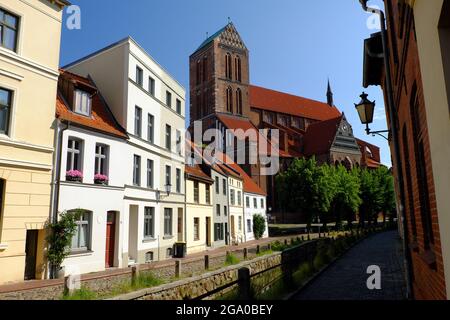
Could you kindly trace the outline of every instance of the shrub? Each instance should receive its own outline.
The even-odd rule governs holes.
[[[94,292],[85,287],[80,288],[82,289],[76,290],[72,293],[74,294],[68,294],[64,295],[62,299],[65,300],[96,300],[97,298],[97,294]]]
[[[264,217],[261,215],[257,214],[253,216],[253,229],[254,237],[258,240],[262,238],[264,234],[266,227],[266,221]]]
[[[236,256],[236,255],[232,253],[228,253],[226,257],[225,264],[227,266],[229,266],[234,265],[239,263],[240,261]]]

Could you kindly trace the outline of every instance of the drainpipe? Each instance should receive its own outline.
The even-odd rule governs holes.
[[[393,89],[391,71],[390,55],[387,38],[387,33],[385,21],[385,15],[383,11],[379,9],[367,7],[367,0],[360,0],[361,5],[366,12],[379,15],[380,19],[382,43],[385,66],[386,80],[386,87],[388,102],[388,107],[390,126],[390,132],[394,149],[394,157],[395,165],[398,175],[398,181],[400,192],[402,193],[404,189],[404,185],[399,143],[397,119],[395,112],[396,111],[393,93]],[[409,252],[408,228],[402,196],[398,197],[400,213],[402,220],[403,238],[404,260],[407,284],[407,298],[413,299],[411,271],[411,258]]]
[[[51,194],[51,200],[50,221],[53,223],[57,223],[58,219],[59,193],[61,173],[62,146],[62,138],[64,131],[69,128],[69,123],[63,128],[61,128],[62,122],[60,119],[56,119],[56,132],[54,140],[54,145],[55,147],[53,159],[53,169],[52,173]],[[55,268],[49,264],[49,268],[48,266],[49,273],[47,277],[54,278],[56,274]]]

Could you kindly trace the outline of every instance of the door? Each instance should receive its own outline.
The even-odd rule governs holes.
[[[25,261],[25,271],[24,280],[30,280],[35,279],[36,271],[36,262],[37,250],[38,234],[38,230],[27,230],[26,239],[26,245],[25,252],[26,256]]]
[[[229,240],[228,227],[228,223],[225,223],[225,244],[228,245],[229,245]]]
[[[116,219],[116,213],[114,212],[109,212],[107,213],[106,236],[105,259],[105,264],[106,268],[110,268],[114,266],[115,241]]]
[[[235,239],[235,217],[233,216],[231,216],[231,241],[232,243]]]
[[[179,208],[178,211],[178,220],[177,226],[178,224],[178,242],[182,242],[184,240],[183,237],[183,209]]]
[[[209,247],[211,247],[211,219],[212,218],[208,217],[206,219],[206,245]]]

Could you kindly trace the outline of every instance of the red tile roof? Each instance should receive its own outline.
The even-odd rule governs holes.
[[[255,130],[256,135],[257,138],[259,134],[259,131],[255,125],[249,120],[246,118],[235,116],[223,114],[217,114],[218,119],[229,129],[233,130],[237,130],[242,129],[245,133],[249,130]],[[255,135],[253,134],[248,136],[252,139]],[[251,140],[254,141],[254,139]]]
[[[362,153],[364,151],[364,147],[368,147],[372,153],[373,159],[374,160],[379,163],[381,162],[380,148],[377,146],[369,143],[363,140],[356,138],[356,140],[361,149]]]
[[[249,90],[250,100],[250,106],[253,108],[261,109],[274,112],[283,113],[304,118],[322,121],[332,119],[340,116],[340,112],[335,106],[331,107],[325,103],[297,96],[273,90],[251,85]]]
[[[241,176],[243,180],[244,192],[267,196],[267,195],[252,179],[239,165],[233,162],[234,163],[228,164],[228,165],[238,172]]]
[[[309,156],[316,155],[320,155],[326,153],[331,147],[336,135],[343,116],[341,115],[340,117],[324,121],[314,123],[309,126],[306,133],[304,137],[304,151],[305,155]]]
[[[197,178],[203,181],[211,183],[214,181],[202,170],[202,168],[197,164],[193,165],[185,165],[185,173],[190,176],[194,178]]]
[[[72,111],[66,102],[65,98],[63,96],[62,92],[58,91],[56,106],[56,117],[62,120],[68,121],[91,129],[122,138],[128,139],[125,129],[122,128],[115,119],[112,113],[98,90],[92,98],[92,112],[90,117],[80,115]],[[64,70],[60,70],[60,77],[68,78],[72,81],[97,90],[95,84],[89,79],[71,73]]]

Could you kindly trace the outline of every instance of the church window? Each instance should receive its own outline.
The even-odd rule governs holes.
[[[237,113],[241,115],[243,114],[242,105],[242,93],[241,89],[238,88],[236,94],[236,103]]]
[[[228,112],[233,113],[233,95],[232,88],[228,86],[226,94],[227,102],[226,100],[227,110]]]

